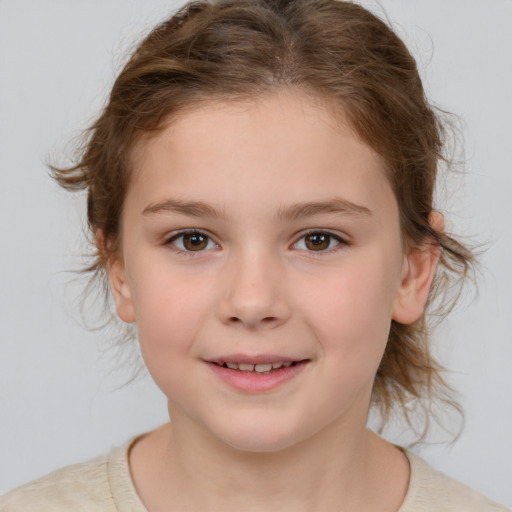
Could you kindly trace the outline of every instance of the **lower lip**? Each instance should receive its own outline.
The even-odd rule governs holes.
[[[234,370],[208,362],[207,364],[218,378],[229,386],[237,390],[249,393],[258,393],[271,391],[288,382],[300,374],[306,367],[308,361],[302,361],[292,366],[279,368],[274,370],[269,373],[245,372],[247,371]]]

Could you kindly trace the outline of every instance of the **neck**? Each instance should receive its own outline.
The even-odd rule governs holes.
[[[206,483],[214,495],[223,496],[223,503],[226,499],[249,500],[260,503],[254,510],[269,510],[272,505],[282,511],[289,510],[299,511],[307,504],[312,505],[326,500],[329,494],[329,490],[334,488],[333,483],[337,482],[336,488],[344,495],[353,488],[358,479],[365,471],[366,437],[363,432],[358,432],[357,439],[351,436],[352,442],[342,446],[347,449],[336,449],[336,455],[333,454],[333,445],[319,439],[309,440],[278,451],[262,453],[241,451],[223,444],[216,440],[213,450],[211,443],[195,444],[195,449],[189,450],[179,432],[175,432],[173,443],[170,450],[180,463],[195,489]],[[315,510],[330,510],[323,506],[317,506]],[[337,431],[338,436],[344,436],[343,432]],[[239,506],[233,509],[240,510]]]
[[[371,499],[376,498],[376,510],[385,510],[383,498],[389,491],[386,486],[396,489],[389,498],[389,510],[397,510],[404,496],[407,485],[408,467],[401,487],[397,488],[395,471],[394,480],[387,482],[386,476],[394,472],[382,471],[378,460],[386,460],[387,469],[395,467],[401,453],[363,427],[357,428],[351,425],[339,425],[291,447],[267,453],[240,451],[196,430],[199,426],[176,420],[151,433],[135,446],[131,456],[131,464],[136,488],[150,512],[168,509],[168,503],[174,503],[177,510],[261,511],[276,508],[282,511],[304,512],[313,510],[332,511],[372,510]],[[401,460],[403,469],[403,454]]]

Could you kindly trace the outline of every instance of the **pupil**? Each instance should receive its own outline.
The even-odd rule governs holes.
[[[183,242],[185,247],[189,250],[195,251],[200,250],[205,248],[207,244],[207,237],[197,233],[193,234],[188,234],[184,236]]]
[[[330,236],[326,234],[320,233],[317,233],[306,236],[306,244],[309,249],[315,250],[319,250],[326,249],[329,245],[330,240]]]

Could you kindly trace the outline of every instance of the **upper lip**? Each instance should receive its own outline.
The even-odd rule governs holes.
[[[230,363],[255,364],[262,364],[292,362],[296,362],[304,360],[306,359],[288,356],[269,354],[259,354],[255,355],[241,354],[231,354],[228,355],[207,359],[208,362],[217,363],[215,364]]]

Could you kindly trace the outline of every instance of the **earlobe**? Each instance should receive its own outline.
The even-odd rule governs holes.
[[[422,245],[411,250],[405,259],[402,271],[400,286],[395,301],[392,314],[392,319],[403,324],[411,324],[418,320],[424,312],[432,282],[434,278],[441,248],[435,240],[429,239]],[[444,226],[444,221],[442,215],[437,212],[433,212],[430,218],[430,223],[433,229],[439,232],[443,230]]]
[[[127,280],[123,262],[117,257],[111,256],[108,262],[108,270],[112,293],[116,307],[117,312],[120,319],[127,323],[131,323],[135,322],[135,310],[134,312],[131,289]]]
[[[133,306],[130,286],[126,278],[126,274],[124,264],[121,257],[115,253],[109,245],[107,240],[102,231],[98,229],[95,233],[96,244],[98,249],[106,263],[108,273],[109,277],[111,290],[116,307],[117,312],[120,319],[127,323],[131,323],[135,322],[135,314]]]

